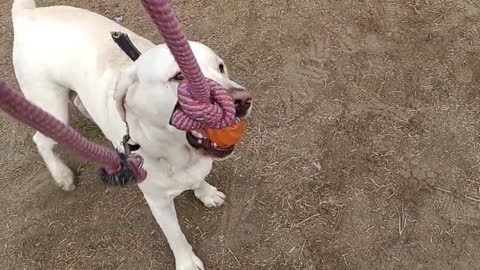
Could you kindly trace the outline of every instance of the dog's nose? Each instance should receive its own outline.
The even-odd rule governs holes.
[[[234,101],[236,112],[236,116],[240,118],[247,116],[252,105],[252,97],[249,92],[244,89],[231,89],[230,92],[232,97]]]

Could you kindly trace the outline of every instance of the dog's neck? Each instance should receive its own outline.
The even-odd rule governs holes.
[[[187,142],[185,138],[185,133],[167,124],[163,126],[158,126],[144,118],[128,112],[128,105],[127,110],[126,118],[129,124],[132,141],[141,145],[142,147],[137,151],[146,159],[152,159],[157,161],[166,162],[172,169],[177,168],[182,168],[186,166],[190,163],[200,158],[206,158],[201,153],[187,145]]]

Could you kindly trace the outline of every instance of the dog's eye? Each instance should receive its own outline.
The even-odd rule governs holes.
[[[219,64],[219,70],[221,73],[225,73],[225,69],[224,64]]]
[[[185,79],[184,75],[182,74],[184,73],[178,72],[172,79],[177,81],[181,81]]]

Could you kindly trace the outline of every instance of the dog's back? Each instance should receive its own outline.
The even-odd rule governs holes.
[[[74,82],[71,76],[72,72],[77,73],[81,72],[86,74],[93,70],[97,70],[100,75],[108,66],[117,65],[121,67],[122,63],[129,63],[129,59],[118,48],[109,35],[113,31],[121,31],[128,34],[138,47],[142,50],[153,46],[151,42],[139,36],[111,20],[94,12],[78,8],[66,6],[36,7],[34,0],[15,0],[12,7],[12,17],[14,28],[13,62],[17,71],[28,70],[29,74],[48,71],[50,76],[60,84],[71,89],[75,88],[78,83],[84,84],[88,78],[79,82]],[[16,76],[23,76],[23,73]],[[31,65],[27,63],[36,63]]]

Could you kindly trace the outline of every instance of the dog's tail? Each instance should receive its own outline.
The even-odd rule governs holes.
[[[12,7],[12,16],[14,16],[26,10],[36,9],[36,5],[35,0],[14,0]]]

